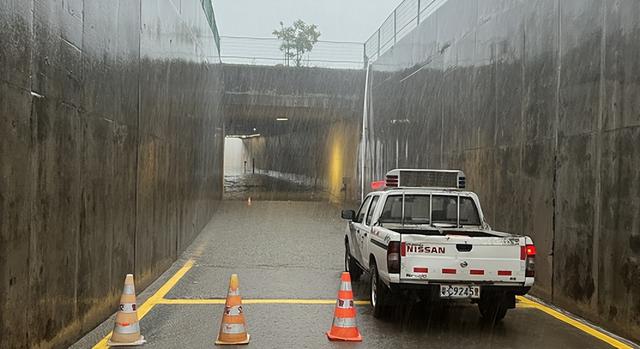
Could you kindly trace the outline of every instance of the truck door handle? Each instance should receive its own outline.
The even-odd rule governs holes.
[[[469,252],[471,251],[473,246],[470,244],[457,244],[456,247],[459,252]]]

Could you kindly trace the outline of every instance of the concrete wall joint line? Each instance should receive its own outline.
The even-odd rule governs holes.
[[[602,154],[603,150],[602,133],[604,113],[605,93],[605,75],[606,53],[606,39],[607,11],[606,6],[603,1],[602,6],[602,25],[599,62],[599,75],[598,108],[596,130],[595,162],[594,175],[595,179],[594,192],[594,221],[593,228],[594,232],[593,237],[593,275],[595,284],[600,286],[600,239],[601,229],[602,183]],[[597,309],[599,297],[599,287],[595,287],[594,294],[591,300],[591,306]]]

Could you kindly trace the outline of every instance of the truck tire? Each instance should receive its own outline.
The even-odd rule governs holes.
[[[497,323],[503,319],[506,315],[508,308],[506,301],[501,297],[496,296],[494,297],[489,297],[486,299],[481,299],[478,304],[479,310],[484,321],[491,323]]]
[[[356,261],[350,254],[350,250],[348,242],[345,245],[345,271],[349,272],[352,281],[358,281],[363,272],[363,271],[360,267]]]
[[[370,267],[371,274],[370,287],[370,302],[373,309],[373,313],[374,317],[379,318],[384,318],[388,312],[389,306],[388,307],[390,293],[389,289],[384,284],[379,277],[377,266],[373,261]]]

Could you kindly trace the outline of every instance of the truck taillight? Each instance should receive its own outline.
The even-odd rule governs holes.
[[[401,246],[400,242],[396,241],[391,241],[393,242],[389,242],[387,249],[387,268],[389,273],[400,273],[400,254]]]
[[[535,277],[535,265],[536,247],[533,245],[526,245],[521,247],[521,260],[525,260],[525,277]]]

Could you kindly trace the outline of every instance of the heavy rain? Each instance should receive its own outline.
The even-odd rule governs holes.
[[[228,345],[265,348],[640,348],[640,35],[640,2],[636,0],[324,0],[1,0],[0,5],[0,348],[208,348]]]

